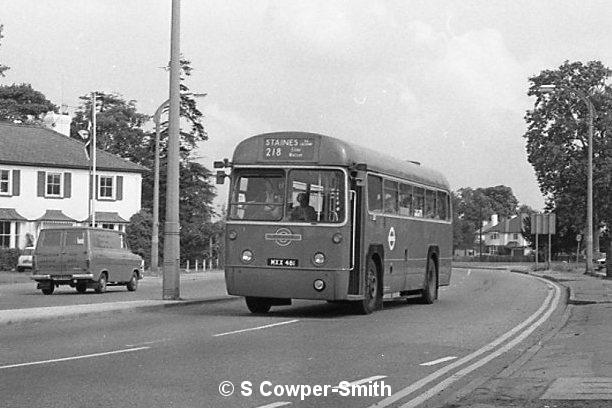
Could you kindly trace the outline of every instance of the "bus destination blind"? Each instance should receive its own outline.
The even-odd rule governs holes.
[[[290,160],[303,161],[315,161],[315,138],[277,137],[269,137],[264,139],[263,150],[263,159],[267,161],[286,161]]]

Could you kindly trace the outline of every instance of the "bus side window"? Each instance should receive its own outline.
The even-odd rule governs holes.
[[[438,192],[438,204],[437,208],[438,218],[442,220],[444,220],[448,219],[448,194],[444,192]]]
[[[398,214],[398,183],[394,181],[384,180],[384,212],[390,214]]]
[[[425,218],[434,218],[435,214],[435,191],[430,190],[426,190],[425,203]]]
[[[403,182],[400,186],[399,197],[399,214],[405,216],[412,216],[413,212],[412,207],[412,186],[408,184],[403,184]]]
[[[414,187],[413,194],[413,207],[414,213],[412,214],[416,217],[423,217],[425,190],[420,187]]]
[[[376,212],[382,212],[382,181],[381,177],[370,175],[368,175],[368,205],[369,211]]]

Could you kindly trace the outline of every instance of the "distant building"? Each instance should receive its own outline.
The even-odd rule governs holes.
[[[82,142],[68,137],[53,130],[41,127],[0,123],[0,248],[13,247],[23,248],[34,243],[41,228],[57,225],[88,225],[91,190],[89,163]],[[142,175],[147,168],[97,149],[97,179],[95,185],[96,226],[120,230],[124,230],[131,216],[140,210]]]
[[[490,221],[484,221],[482,232],[483,250],[492,255],[500,254],[515,255],[526,255],[530,253],[529,243],[525,239],[522,234],[523,224],[528,215],[524,214],[517,215],[510,218],[499,221],[498,216],[493,214]]]

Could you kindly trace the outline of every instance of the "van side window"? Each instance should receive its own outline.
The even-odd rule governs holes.
[[[382,212],[383,207],[382,204],[382,179],[379,177],[371,175],[368,175],[368,205],[369,211],[376,212]]]
[[[55,230],[47,230],[43,235],[42,239],[39,246],[46,247],[57,247],[61,246],[61,242],[62,230],[53,231]]]
[[[84,246],[85,244],[85,231],[80,230],[82,231],[77,230],[73,231],[69,230],[66,232],[65,245],[68,246]]]

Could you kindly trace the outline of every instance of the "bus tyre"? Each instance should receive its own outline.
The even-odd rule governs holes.
[[[248,308],[251,313],[258,314],[263,314],[268,313],[271,307],[271,303],[268,299],[264,298],[254,297],[246,297],[245,300]]]
[[[105,272],[102,272],[100,276],[98,281],[95,287],[95,292],[98,293],[102,293],[106,292],[107,280],[107,276]]]
[[[431,304],[437,299],[438,295],[438,280],[436,264],[433,258],[429,258],[427,264],[427,268],[424,287],[423,287],[421,299],[422,303],[427,304]]]
[[[382,304],[382,295],[380,281],[380,275],[375,262],[370,258],[367,263],[365,278],[364,299],[358,302],[357,307],[357,311],[361,314],[369,314],[380,307]]]

